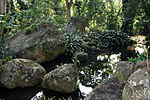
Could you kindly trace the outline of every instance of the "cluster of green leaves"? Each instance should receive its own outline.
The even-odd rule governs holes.
[[[99,38],[99,33],[89,32],[82,32],[77,34],[73,33],[72,34],[68,33],[64,34],[68,44],[67,47],[67,54],[72,55],[76,52],[78,51],[81,52],[79,51],[88,52],[92,52],[92,50],[97,50],[99,51],[101,47],[102,47],[101,42],[100,43],[98,36]]]
[[[150,4],[149,0],[137,0],[139,1],[134,0],[128,1],[130,0],[123,0],[122,5],[123,5],[122,8],[122,24],[123,22],[122,27],[122,31],[131,35],[137,34],[141,34],[145,35],[148,34],[149,30],[150,20],[149,14],[150,10]]]
[[[52,18],[54,23],[56,23],[57,27],[60,28],[64,27],[67,22],[67,19],[64,18],[64,16],[56,15],[54,15],[53,18]]]
[[[102,43],[103,46],[106,47],[114,49],[119,49],[124,48],[131,44],[131,41],[128,35],[128,34],[117,31],[111,30],[107,30],[105,31],[100,33],[99,38]]]
[[[12,27],[12,24],[14,20],[12,16],[11,17],[9,13],[6,15],[0,15],[0,72],[2,69],[2,64],[3,64],[12,59],[12,56],[9,55],[8,48],[8,42],[7,44],[9,35],[9,31]]]
[[[28,9],[24,10],[19,9],[21,10],[16,13],[18,14],[15,20],[16,24],[18,25],[18,29],[23,29],[29,26],[34,23],[38,23],[40,22],[47,21],[51,18],[50,13],[51,13],[48,8],[50,7],[46,2],[47,0],[46,1],[42,0],[35,0],[34,3],[30,2],[29,1],[26,5],[28,6]]]
[[[27,2],[26,3],[19,1],[17,3],[18,10],[13,14],[10,16],[14,16],[13,17],[15,21],[13,24],[17,27],[15,27],[11,30],[11,34],[15,34],[19,31],[23,29],[27,28],[27,33],[31,33],[28,31],[32,30],[26,27],[30,27],[32,23],[33,24],[48,22],[52,22],[56,24],[59,28],[63,27],[67,21],[64,17],[61,10],[63,10],[58,8],[61,8],[60,3],[60,1],[52,0],[53,1],[45,0],[27,0]],[[21,4],[23,3],[23,5],[19,5]],[[61,11],[60,13],[59,11],[60,11]]]
[[[93,29],[97,29],[97,28],[101,30],[106,29],[116,29],[120,28],[120,22],[119,18],[120,10],[118,12],[118,9],[121,9],[117,7],[119,6],[116,6],[114,0],[103,1],[99,0],[89,0],[91,1],[86,0],[80,1],[82,0],[76,0],[76,1],[73,6],[74,10],[74,16],[80,17],[78,16],[85,17],[88,19],[88,20],[90,24],[89,24],[90,26],[88,27],[96,27]]]
[[[32,33],[33,32],[38,30],[38,26],[36,24],[32,24],[31,26],[26,28],[25,31],[26,36],[27,35]]]
[[[65,33],[65,37],[68,44],[67,45],[67,54],[71,55],[71,56],[77,51],[84,51],[82,48],[82,44],[81,37],[80,37],[76,34],[71,34],[67,33],[66,35]]]
[[[147,60],[147,56],[146,51],[145,53],[141,53],[143,54],[137,56],[137,57],[132,58],[128,58],[128,61],[130,61],[134,63],[136,63],[140,61],[144,61]],[[150,52],[148,52],[149,58],[150,56]]]

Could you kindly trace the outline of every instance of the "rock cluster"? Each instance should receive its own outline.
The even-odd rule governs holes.
[[[122,91],[124,87],[124,85],[126,82],[129,76],[133,73],[134,69],[134,65],[135,65],[134,63],[125,61],[120,61],[122,62],[119,62],[116,69],[118,70],[113,74],[111,78],[105,80],[94,89],[93,90],[85,99],[86,100],[121,100],[122,98]]]
[[[126,61],[122,61],[120,62],[119,62],[116,69],[118,70],[110,77],[111,78],[105,80],[94,89],[93,90],[84,100],[149,100],[150,98],[150,76],[146,68],[147,66],[146,61],[141,61],[136,64],[135,64],[131,62]]]
[[[0,86],[5,88],[12,89],[17,87],[21,87],[21,88],[33,86],[37,85],[42,83],[42,86],[47,89],[56,91],[58,92],[69,93],[74,92],[78,77],[78,69],[76,65],[72,64],[66,64],[59,67],[52,71],[47,74],[46,75],[46,70],[39,64],[37,63],[41,63],[54,60],[57,57],[63,53],[64,53],[67,44],[63,34],[56,29],[55,26],[50,23],[43,23],[45,24],[41,24],[37,25],[37,29],[32,31],[28,31],[28,35],[26,31],[26,29],[22,31],[13,37],[9,40],[9,51],[12,55],[16,56],[16,59],[13,59],[2,65],[2,70],[0,73]]]

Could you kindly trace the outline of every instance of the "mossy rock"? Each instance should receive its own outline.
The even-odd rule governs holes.
[[[36,29],[37,30],[32,32],[34,33],[26,34],[25,35],[26,31],[25,30],[21,31],[22,32],[17,34],[9,40],[9,44],[10,44],[9,48],[9,52],[13,55],[17,57],[22,58],[29,59],[37,62],[40,63],[48,61],[52,61],[54,59],[58,56],[60,55],[65,51],[67,44],[63,35],[61,32],[57,30],[57,29],[53,24],[49,23],[42,23],[44,24],[39,24]]]
[[[114,74],[113,73],[111,77],[107,79],[102,82],[97,86],[93,90],[84,100],[122,100],[122,92],[125,84],[130,75],[134,72],[134,68],[135,64],[131,62],[126,61],[122,61],[118,63],[116,68],[116,72]]]
[[[43,78],[46,73],[45,69],[39,64],[35,62],[30,60],[24,59],[18,58],[20,59],[13,59],[9,61],[3,65],[3,69],[0,73],[0,86],[10,89],[16,88],[17,87],[21,87],[21,88],[34,86],[40,83],[41,83]]]
[[[131,75],[126,83],[125,88],[124,86],[122,100],[150,100],[150,84],[149,86],[150,82],[150,76],[147,71],[146,68],[141,68],[143,69],[139,69],[136,71]]]
[[[48,89],[48,90],[52,90],[57,92],[66,93],[71,93],[75,91],[76,90],[76,86],[78,78],[78,69],[77,65],[71,64],[65,64],[61,66],[52,71],[45,75],[42,83],[42,87]]]

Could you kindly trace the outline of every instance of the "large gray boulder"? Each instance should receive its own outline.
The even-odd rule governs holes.
[[[11,60],[4,64],[2,68],[3,68],[1,72],[0,73],[0,84],[4,87],[11,89],[17,87],[23,87],[21,88],[25,87],[34,86],[39,83],[43,81],[42,80],[44,76],[46,73],[45,69],[39,64],[34,62],[30,60],[22,59],[14,59],[12,60]]]
[[[93,90],[84,100],[122,100],[122,91],[126,82],[129,77],[134,71],[134,66],[135,64],[131,62],[123,61],[122,61],[118,63],[116,69],[117,69],[115,73],[109,78],[105,80],[95,88]]]
[[[78,74],[78,69],[76,65],[72,64],[65,64],[61,66],[52,71],[45,75],[45,76],[42,83],[42,87],[51,90],[64,93],[70,93],[74,91],[75,90],[76,82],[77,84]]]
[[[136,71],[131,75],[126,83],[125,88],[124,86],[122,100],[150,100],[150,76],[147,71],[146,68],[141,68],[143,69],[139,69]]]
[[[32,60],[37,62],[40,63],[53,60],[54,59],[58,56],[60,55],[64,52],[66,48],[66,44],[67,44],[65,40],[63,35],[59,32],[55,26],[49,23],[44,23],[46,24],[33,25],[29,28],[27,28],[16,35],[10,39],[9,44],[9,52],[13,55],[17,56],[19,58],[23,58]]]

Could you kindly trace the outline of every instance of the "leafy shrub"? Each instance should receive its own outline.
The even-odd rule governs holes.
[[[137,63],[139,61],[145,61],[147,59],[146,54],[147,53],[144,53],[136,57],[132,58],[128,58],[128,61],[130,61],[134,63]],[[148,52],[149,58],[150,56],[150,52]]]
[[[129,36],[125,33],[120,32],[112,30],[108,30],[106,31],[105,31],[101,33],[100,32],[99,38],[101,43],[102,41],[102,45],[105,47],[112,48],[113,49],[117,49],[124,48],[131,44],[132,43],[130,39],[129,40]]]
[[[54,22],[58,24],[56,25],[61,28],[64,26],[66,26],[64,25],[68,22],[67,21],[64,17],[65,16],[54,15],[53,18]]]
[[[12,55],[11,57],[8,51],[8,39],[10,34],[9,33],[10,29],[12,28],[12,24],[14,20],[14,16],[11,16],[9,13],[5,15],[0,15],[0,72],[2,69],[2,64],[3,64],[10,60],[11,58],[12,60]]]
[[[27,27],[25,30],[25,35],[31,34],[32,30],[30,27]]]
[[[32,24],[31,26],[26,28],[25,31],[25,35],[31,34],[33,32],[38,30],[38,26],[36,24]]]
[[[98,38],[99,34],[98,33],[90,32],[86,32],[82,33],[84,32],[80,33],[76,34],[78,33],[70,33],[72,34],[68,33],[65,33],[64,35],[68,43],[67,48],[67,53],[70,55],[74,54],[76,51],[91,52],[93,51],[91,50],[101,50],[99,49],[103,46],[101,46],[101,41],[100,43]]]
[[[82,46],[82,44],[81,37],[80,37],[76,34],[72,34],[66,33],[65,36],[66,39],[68,44],[67,47],[67,52],[69,55],[73,55],[76,51],[84,51],[81,46]]]

